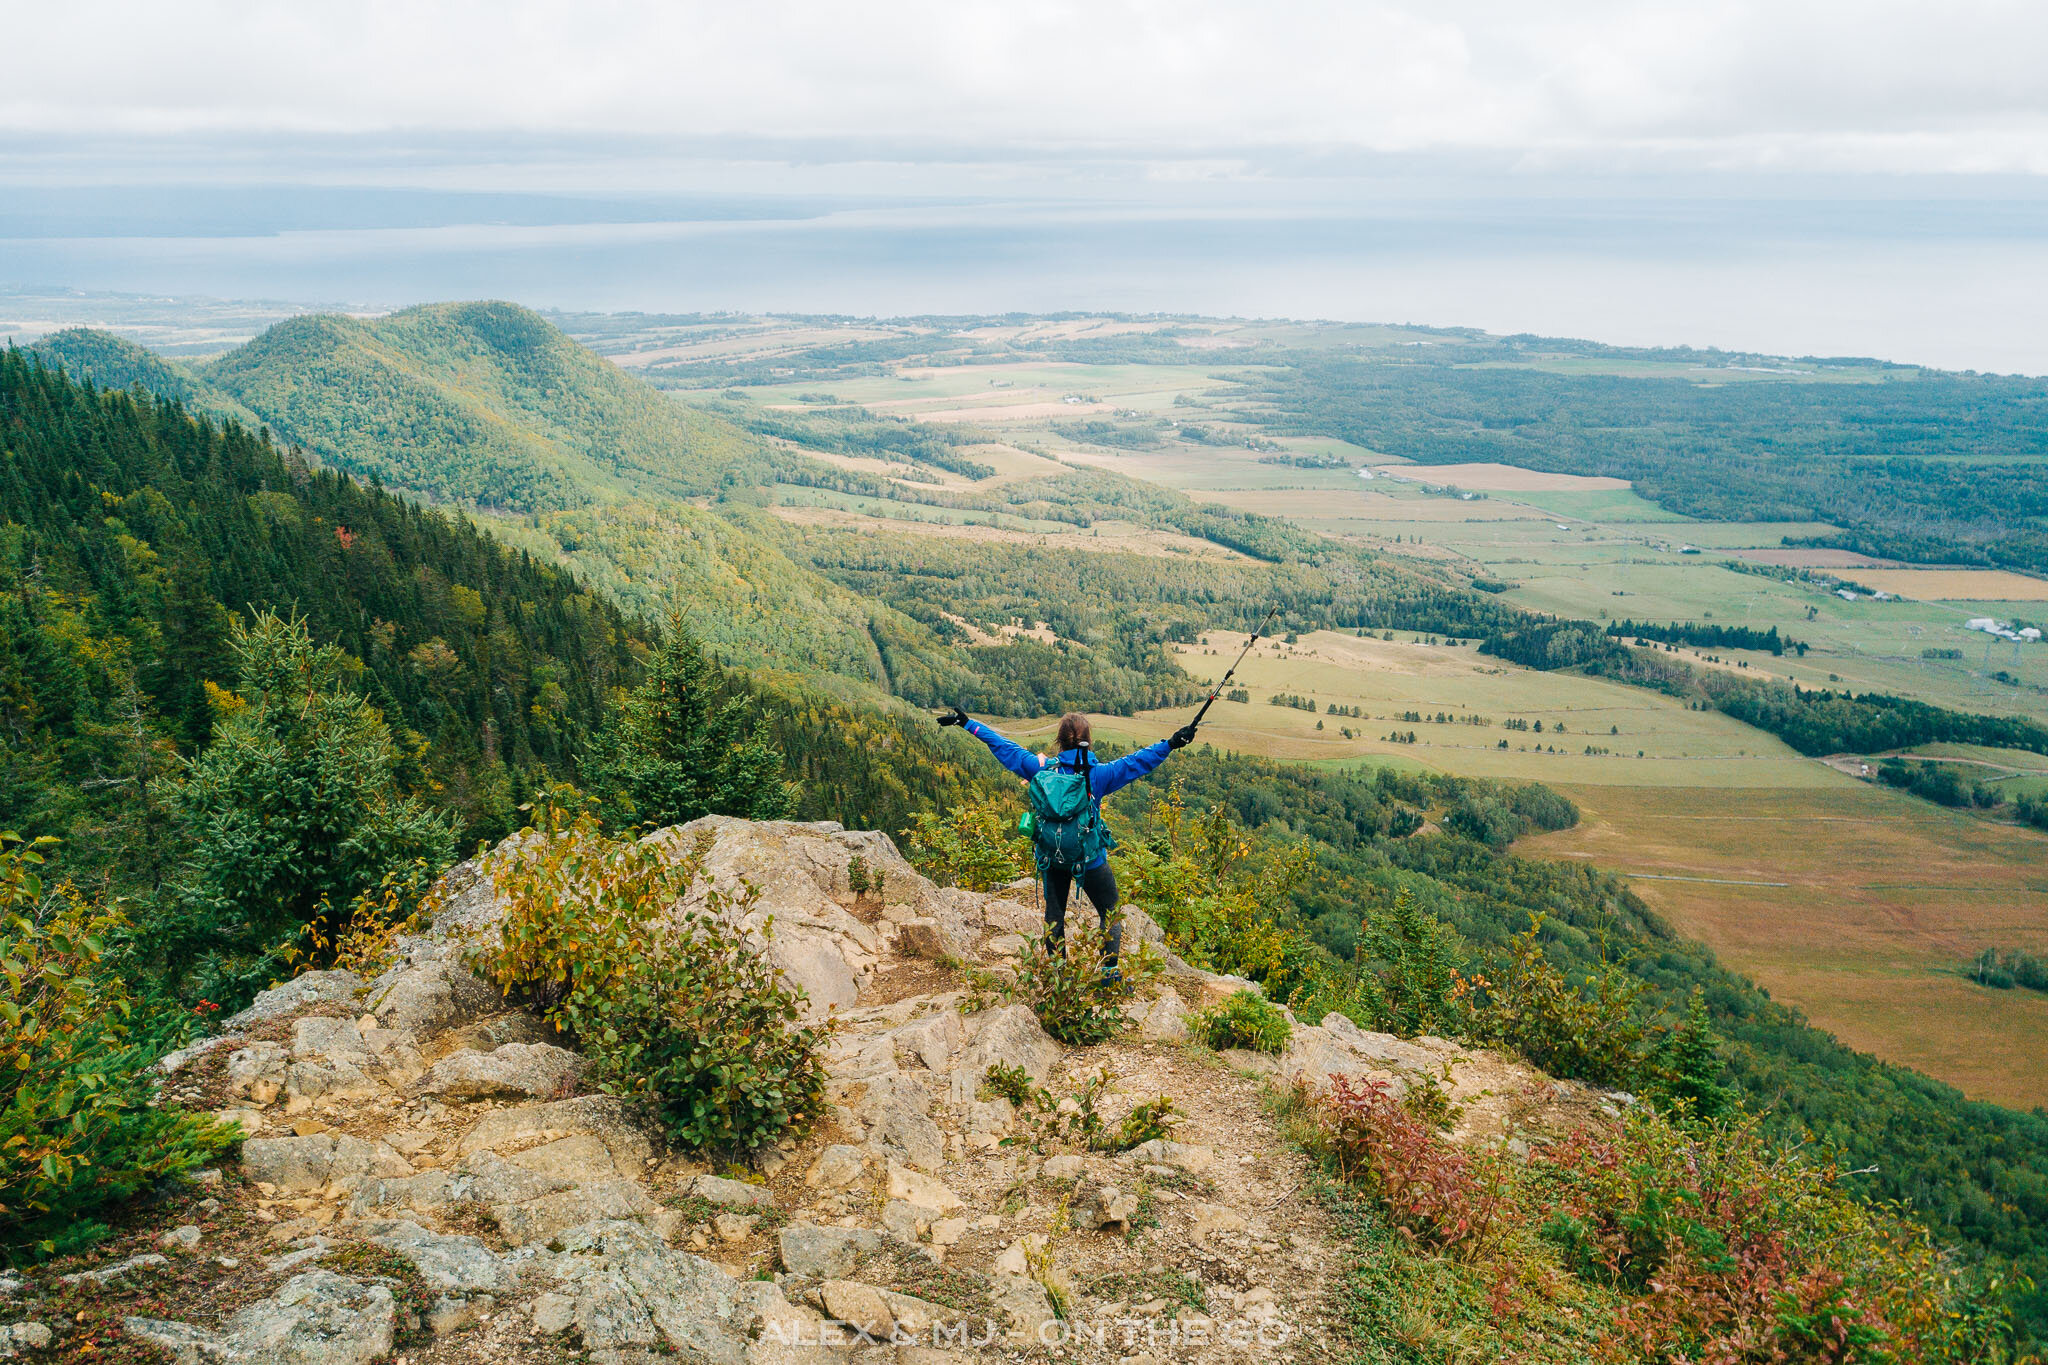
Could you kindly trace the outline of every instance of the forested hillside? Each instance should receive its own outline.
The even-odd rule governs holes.
[[[288,320],[201,369],[201,376],[261,414],[278,433],[352,470],[441,500],[521,512],[560,509],[636,494],[681,497],[713,495],[726,486],[765,482],[765,448],[720,421],[671,402],[597,358],[527,310],[498,302],[424,305],[370,321],[328,314]]]
[[[1392,626],[1475,635],[1514,618],[1512,609],[1270,518],[1197,503],[1183,494],[1106,471],[1080,468],[982,490],[914,485],[835,465],[808,452],[880,454],[957,472],[973,464],[913,425],[857,413],[790,421],[737,404],[683,405],[591,354],[535,314],[507,303],[427,304],[372,321],[324,315],[293,319],[205,367],[204,374],[317,459],[432,500],[471,505],[503,539],[568,568],[633,612],[654,619],[679,610],[699,636],[733,664],[833,677],[926,707],[957,702],[1013,715],[1082,706],[1133,709],[1179,702],[1192,690],[1160,645],[1282,602],[1294,623]],[[1054,573],[999,547],[977,546],[970,571],[958,546],[805,535],[760,510],[778,484],[1085,526],[1116,518],[1200,538],[1248,557],[1242,569],[1156,563],[1119,565],[1111,588],[1093,554],[1059,554]],[[1062,639],[967,649],[948,611],[993,629],[1032,612],[1020,605],[1035,595]],[[1142,600],[1173,576],[1191,579],[1148,608]]]
[[[124,389],[139,384],[145,391],[181,402],[189,410],[225,420],[236,420],[254,430],[262,425],[251,411],[185,366],[115,334],[92,328],[77,327],[54,332],[37,340],[31,349],[62,368],[76,380],[89,380],[100,388]]]
[[[359,685],[401,731],[409,763],[476,838],[505,832],[536,782],[573,773],[573,746],[596,724],[610,688],[632,677],[644,642],[616,607],[551,567],[505,549],[475,528],[304,463],[248,428],[194,420],[173,404],[82,387],[20,352],[0,354],[0,561],[13,588],[0,598],[0,745],[0,828],[69,836],[84,862],[152,857],[147,831],[127,828],[134,801],[205,741],[219,704],[214,685],[230,683],[229,615],[265,608],[302,617],[315,638],[339,644],[360,667]]]

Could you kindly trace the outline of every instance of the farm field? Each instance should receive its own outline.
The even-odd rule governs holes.
[[[1516,849],[1531,856],[1587,859],[1631,877],[1634,890],[1675,925],[1847,1043],[1934,1075],[1977,1097],[2028,1108],[2048,1103],[2048,995],[1978,987],[1959,970],[1985,946],[2048,951],[2048,836],[1943,809],[1884,788],[1844,781],[1798,790],[1720,790],[1563,784],[1583,813],[1578,828],[1524,839]]]
[[[1535,610],[1596,620],[1715,621],[1778,631],[1811,646],[1806,658],[1724,655],[1751,668],[1813,685],[1893,692],[1963,709],[2048,718],[2048,646],[1986,648],[1987,637],[1961,629],[1975,614],[2022,620],[2048,598],[2048,581],[2002,571],[1873,567],[1867,556],[1783,546],[1784,539],[1827,535],[1836,529],[1821,523],[1717,523],[1678,517],[1615,480],[1555,474],[1498,464],[1412,466],[1336,440],[1290,438],[1275,444],[1284,456],[1323,456],[1344,461],[1344,468],[1308,468],[1281,462],[1268,450],[1184,441],[1162,431],[1157,450],[1125,450],[1072,441],[1053,428],[1054,420],[1088,416],[1083,407],[1162,414],[1177,396],[1199,395],[1223,382],[1204,366],[1034,364],[1005,366],[903,367],[888,375],[835,381],[828,396],[910,415],[966,420],[962,400],[974,399],[973,421],[1005,437],[990,486],[1072,464],[1112,469],[1242,511],[1289,518],[1310,531],[1514,584],[1507,599]],[[1843,600],[1821,584],[1770,578],[1770,566],[1834,568],[1864,587],[1900,594],[1907,601]],[[815,383],[750,388],[755,401],[786,406],[827,397]],[[1484,494],[1470,500],[1422,491],[1423,482]],[[1211,425],[1231,415],[1221,404],[1189,415]],[[931,521],[928,509],[898,511],[878,509],[913,523]],[[1741,574],[1727,565],[1740,557],[1766,570]],[[1068,395],[1095,403],[1059,404]]]
[[[865,512],[851,507],[791,501],[777,504],[768,510],[779,519],[795,524],[867,531],[873,533],[909,534],[997,543],[1028,544],[1091,552],[1137,553],[1151,556],[1232,560],[1245,558],[1239,552],[1196,538],[1126,522],[1099,522],[1084,531],[1061,523],[1029,522],[1021,518],[1005,518],[999,527],[987,514],[915,507],[914,512],[929,514],[929,519]],[[1014,522],[1045,529],[1020,529]],[[886,504],[893,509],[906,505]],[[880,500],[866,500],[880,506]]]
[[[1411,634],[1389,642],[1326,631],[1302,636],[1298,644],[1262,643],[1239,669],[1232,685],[1246,688],[1249,703],[1217,702],[1203,728],[1213,744],[1290,759],[1353,762],[1399,756],[1438,770],[1475,776],[1608,785],[1798,788],[1846,781],[1770,737],[1716,712],[1691,712],[1675,699],[1618,683],[1526,669],[1481,655],[1473,645],[1419,644]],[[1216,632],[1202,643],[1175,648],[1180,665],[1199,680],[1217,677],[1243,645],[1243,636]],[[1272,704],[1275,695],[1306,699],[1315,710]],[[1358,718],[1328,713],[1331,706],[1362,711]],[[1414,743],[1386,738],[1413,732]]]

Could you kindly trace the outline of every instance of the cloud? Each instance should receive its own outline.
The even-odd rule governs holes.
[[[162,139],[291,135],[620,135],[687,142],[746,139],[766,149],[892,146],[903,156],[1092,155],[1107,149],[1170,160],[1275,148],[1320,154],[1503,154],[1546,167],[2048,172],[2048,8],[2025,0],[1698,0],[1686,5],[1589,0],[1531,5],[1493,0],[902,0],[703,3],[699,0],[387,0],[313,5],[262,0],[72,0],[11,15],[10,47],[35,59],[15,64],[0,95],[0,118],[13,132]]]

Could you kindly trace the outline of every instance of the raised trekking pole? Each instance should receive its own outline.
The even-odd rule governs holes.
[[[1263,635],[1277,614],[1279,608],[1276,603],[1249,638],[1243,650],[1212,691],[1190,723],[1190,728],[1199,725],[1210,707],[1229,683],[1236,669],[1248,655],[1250,650]]]

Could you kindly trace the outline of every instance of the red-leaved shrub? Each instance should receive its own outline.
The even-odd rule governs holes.
[[[1600,1354],[1611,1361],[1684,1361],[1691,1365],[1899,1363],[1940,1358],[1920,1327],[1960,1316],[1935,1310],[1928,1296],[1933,1256],[1924,1238],[1840,1192],[1835,1171],[1766,1142],[1750,1123],[1684,1126],[1641,1114],[1617,1129],[1582,1131],[1534,1155],[1528,1172],[1536,1207],[1548,1209],[1540,1234],[1560,1247],[1579,1274],[1628,1292]]]
[[[1329,1092],[1317,1100],[1323,1147],[1345,1178],[1373,1198],[1394,1228],[1418,1244],[1468,1255],[1481,1249],[1504,1203],[1502,1174],[1489,1156],[1471,1154],[1447,1143],[1429,1122],[1402,1105],[1384,1081],[1331,1076]]]

